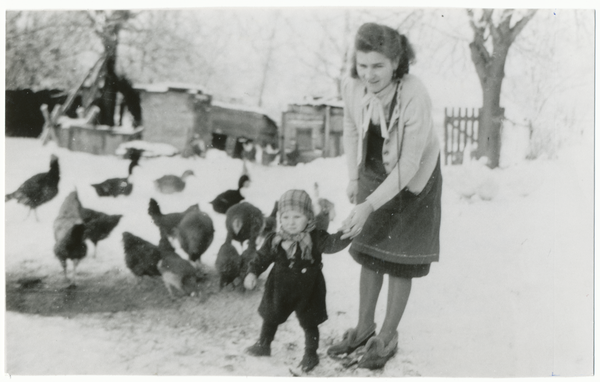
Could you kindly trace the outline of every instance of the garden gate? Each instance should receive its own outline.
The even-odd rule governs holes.
[[[466,108],[456,110],[456,115],[454,108],[449,109],[445,107],[444,132],[445,143],[444,148],[444,156],[445,164],[462,164],[465,153],[465,148],[469,146],[474,148],[477,144],[480,110],[473,108],[470,109]],[[465,155],[471,155],[470,151]]]

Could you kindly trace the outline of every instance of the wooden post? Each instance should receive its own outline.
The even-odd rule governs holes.
[[[324,143],[323,152],[322,156],[325,158],[329,156],[329,152],[330,132],[330,119],[331,107],[327,104],[326,109],[324,127]]]

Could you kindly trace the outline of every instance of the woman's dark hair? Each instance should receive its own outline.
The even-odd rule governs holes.
[[[387,26],[374,23],[364,23],[358,30],[355,40],[351,71],[350,73],[353,78],[358,78],[356,63],[356,52],[360,51],[368,53],[373,51],[384,55],[392,61],[398,59],[398,66],[393,75],[393,79],[401,79],[403,75],[409,72],[409,64],[413,62],[415,58],[413,49],[405,35],[400,34],[399,32]]]

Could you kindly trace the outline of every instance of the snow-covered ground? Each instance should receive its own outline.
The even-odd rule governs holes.
[[[345,369],[325,355],[326,347],[357,321],[359,268],[346,251],[324,257],[329,319],[321,327],[320,363],[311,376],[456,377],[509,377],[590,376],[593,371],[593,140],[564,148],[558,160],[524,162],[506,169],[490,171],[473,163],[460,167],[444,166],[441,260],[433,265],[429,276],[414,280],[409,304],[399,328],[399,352],[382,371]],[[277,334],[271,358],[251,358],[242,351],[256,340],[261,325],[257,310],[261,290],[243,294],[229,289],[213,294],[204,302],[189,297],[170,302],[162,285],[146,280],[152,292],[135,301],[137,309],[125,310],[98,309],[85,313],[27,314],[14,309],[6,312],[6,372],[13,375],[70,374],[277,376],[289,376],[289,369],[302,358],[303,335],[293,315]],[[39,222],[14,200],[5,204],[5,258],[7,290],[15,291],[14,280],[26,276],[43,277],[49,297],[65,292],[59,263],[53,255],[52,223],[64,198],[76,188],[83,206],[110,213],[121,213],[125,216],[108,239],[99,243],[96,259],[89,255],[79,265],[79,286],[73,293],[93,293],[93,279],[115,280],[114,291],[138,287],[124,263],[120,235],[126,230],[156,244],[159,234],[146,212],[149,198],[155,197],[164,212],[182,211],[195,202],[212,217],[216,228],[215,240],[201,260],[209,268],[214,267],[215,255],[225,236],[224,216],[214,213],[208,202],[221,191],[235,187],[242,170],[242,162],[211,149],[206,159],[185,159],[178,157],[144,158],[134,172],[134,191],[129,197],[98,198],[90,184],[126,174],[128,163],[124,159],[73,152],[31,139],[6,138],[5,188],[10,193],[34,173],[47,171],[51,153],[58,155],[61,168],[60,195],[38,209]],[[249,165],[252,183],[246,199],[268,214],[277,198],[288,188],[303,188],[312,194],[314,181],[319,183],[321,195],[335,202],[338,215],[329,228],[335,231],[352,208],[345,196],[346,178],[344,157],[317,160],[294,167]],[[152,188],[152,180],[169,173],[180,175],[187,169],[195,171],[182,195],[160,195]],[[385,285],[376,315],[380,326],[385,310]]]

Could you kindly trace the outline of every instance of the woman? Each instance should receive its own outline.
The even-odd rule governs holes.
[[[431,262],[438,261],[441,208],[441,180],[439,143],[434,131],[431,113],[431,101],[423,84],[415,77],[409,74],[409,64],[415,57],[407,38],[389,27],[367,22],[357,32],[351,77],[343,83],[344,113],[344,146],[350,178],[347,193],[351,202],[357,204],[344,223],[344,238],[354,238],[349,252],[361,266],[359,315],[357,327],[347,330],[342,340],[327,349],[330,356],[349,354],[365,344],[364,353],[358,362],[358,367],[373,369],[383,367],[396,351],[398,339],[397,328],[407,303],[411,288],[411,278],[427,276]],[[381,330],[375,335],[375,310],[385,273],[389,278],[386,314]]]

